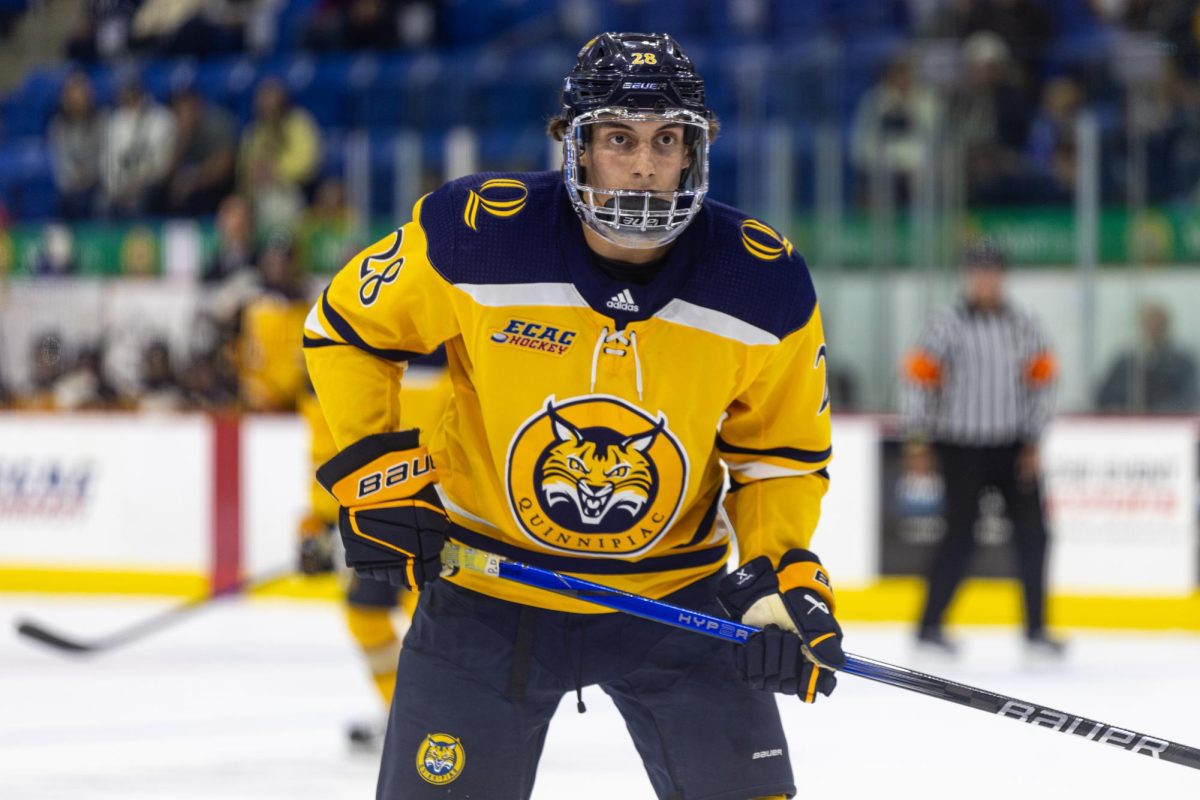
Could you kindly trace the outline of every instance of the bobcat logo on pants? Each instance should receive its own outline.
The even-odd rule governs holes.
[[[416,769],[421,778],[429,783],[437,785],[449,784],[457,778],[465,766],[465,753],[461,741],[456,737],[443,733],[431,733],[426,735],[416,754]]]
[[[528,536],[541,545],[578,555],[629,556],[645,551],[666,531],[680,508],[687,479],[687,458],[662,413],[655,418],[623,400],[609,396],[593,395],[556,402],[553,397],[518,430],[509,447],[506,471],[510,503],[516,521]]]

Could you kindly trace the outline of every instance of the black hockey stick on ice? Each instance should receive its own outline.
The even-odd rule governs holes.
[[[1200,749],[1165,740],[905,668],[846,653],[846,665],[841,671],[864,678],[1099,743],[1114,745],[1131,752],[1190,767],[1200,770]],[[759,629],[719,617],[715,617],[545,569],[531,566],[450,542],[441,555],[448,569],[462,568],[543,589],[655,621],[740,644]]]
[[[18,633],[62,652],[77,654],[94,654],[108,651],[141,639],[162,629],[175,625],[197,611],[208,607],[215,600],[255,590],[284,579],[295,573],[294,566],[288,565],[258,575],[244,578],[217,591],[184,602],[101,638],[89,641],[84,641],[56,633],[33,621],[27,620],[20,621],[17,626]]]

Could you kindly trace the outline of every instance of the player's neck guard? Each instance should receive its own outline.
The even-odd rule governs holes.
[[[608,107],[578,115],[572,119],[564,139],[564,177],[570,199],[582,222],[608,242],[623,248],[652,249],[667,245],[679,236],[698,213],[708,189],[708,156],[709,122],[703,115],[684,109],[647,111]],[[633,122],[664,122],[682,125],[685,131],[684,141],[688,151],[688,165],[683,171],[678,188],[671,191],[654,191],[592,186],[579,158],[587,149],[595,125],[614,120]]]

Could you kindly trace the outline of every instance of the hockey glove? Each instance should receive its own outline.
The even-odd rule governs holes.
[[[360,575],[416,591],[439,576],[440,570],[440,553],[446,538],[447,518],[434,488],[436,473],[426,448],[418,443],[418,430],[369,435],[345,449],[317,470],[317,480],[340,502],[339,525],[348,564]]]
[[[738,670],[751,687],[798,695],[807,703],[814,702],[818,693],[830,696],[836,685],[834,671],[844,666],[845,658],[841,645],[843,632],[833,615],[835,603],[829,579],[817,556],[808,550],[794,549],[785,553],[777,570],[764,555],[754,559],[721,580],[717,595],[730,615],[746,624],[763,628],[762,632],[751,637],[737,652]]]
[[[304,517],[300,524],[300,533],[298,557],[298,565],[301,573],[310,576],[334,572],[333,551],[333,529],[315,515],[309,514]]]

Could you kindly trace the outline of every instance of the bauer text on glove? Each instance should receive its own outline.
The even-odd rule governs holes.
[[[317,480],[340,502],[339,525],[348,564],[361,575],[411,589],[419,589],[440,574],[440,553],[446,537],[447,519],[435,490],[436,473],[426,448],[418,443],[418,430],[370,435],[347,447],[317,470]]]

